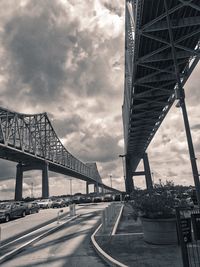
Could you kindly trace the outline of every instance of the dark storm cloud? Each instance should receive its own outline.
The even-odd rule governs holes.
[[[190,129],[195,130],[199,130],[200,128],[200,124],[196,124],[190,127],[192,128]]]
[[[117,122],[122,122],[122,116],[120,115],[118,115],[114,117],[114,121]]]
[[[113,136],[105,133],[104,135],[97,136],[97,137],[92,135],[91,133],[87,133],[80,141],[80,144],[77,144],[74,139],[74,142],[68,145],[72,146],[71,147],[70,151],[76,150],[76,152],[83,161],[86,162],[94,161],[103,162],[111,161],[117,159],[122,150],[118,143],[120,139],[119,137]]]
[[[108,40],[104,39],[101,40],[98,34],[98,28],[96,33],[94,32],[91,37],[91,32],[87,31],[82,31],[78,32],[78,45],[77,49],[74,49],[75,64],[76,68],[68,69],[68,78],[67,83],[70,88],[73,88],[73,92],[79,95],[93,97],[106,97],[104,96],[114,97],[118,97],[117,93],[113,94],[114,89],[118,86],[118,83],[113,83],[111,73],[111,67],[109,61],[109,59],[113,57],[114,54],[122,48],[122,43],[121,36],[115,37]],[[97,49],[95,49],[95,45],[99,45]],[[83,56],[81,56],[83,52]]]
[[[66,117],[62,119],[55,119],[52,121],[52,125],[57,134],[59,138],[63,138],[64,137],[68,134],[75,132],[77,132],[81,129],[81,125],[83,125],[84,121],[79,115],[75,114],[71,114],[71,115]]]
[[[165,145],[170,142],[171,139],[165,134],[163,134],[162,137],[162,141],[164,145]]]
[[[103,36],[102,32],[97,23],[95,27],[90,29],[80,29],[81,22],[79,17],[72,16],[69,10],[57,2],[44,0],[43,1],[33,0],[20,12],[16,12],[7,22],[4,28],[3,42],[9,64],[6,71],[10,75],[8,80],[6,93],[8,97],[19,96],[21,101],[26,101],[32,105],[39,105],[51,102],[58,101],[64,97],[68,100],[69,92],[79,97],[84,96],[93,98],[99,96],[105,97],[106,96],[118,98],[118,94],[116,88],[120,85],[112,80],[111,70],[112,64],[109,60],[123,47],[123,41],[120,35],[116,36]]]
[[[0,159],[0,180],[7,180],[11,178],[14,178],[16,175],[16,165],[17,163],[12,162]]]
[[[124,9],[121,7],[120,7],[119,3],[114,2],[110,3],[112,2],[103,1],[103,5],[111,12],[119,16],[122,16],[123,14]]]
[[[32,1],[23,12],[11,18],[9,22],[5,25],[4,40],[4,46],[6,47],[10,61],[10,72],[13,79],[21,81],[22,85],[26,86],[30,89],[25,92],[27,98],[32,101],[47,102],[52,101],[59,96],[62,95],[62,87],[67,78],[65,67],[67,52],[72,49],[76,41],[76,30],[78,26],[78,22],[75,20],[71,22],[69,21],[66,13],[56,1]],[[14,88],[10,87],[7,92],[11,95],[19,93],[21,88]],[[65,16],[65,22],[60,22],[63,16]]]

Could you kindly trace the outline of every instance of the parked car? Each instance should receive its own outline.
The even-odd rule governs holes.
[[[64,205],[66,206],[70,206],[68,205],[72,204],[72,202],[71,197],[65,197],[64,199],[63,197]]]
[[[56,199],[55,198],[52,202],[52,206],[50,207],[55,208],[61,208],[65,206],[64,200],[60,198]]]
[[[31,206],[28,202],[20,201],[15,201],[14,203],[19,206],[22,206],[25,210],[26,215],[30,214],[31,212],[30,213]]]
[[[105,202],[109,202],[113,201],[113,199],[112,194],[105,194],[104,199]]]
[[[28,202],[30,203],[26,203],[28,204],[28,208],[29,208],[28,214],[37,213],[39,212],[40,208],[37,202]]]
[[[95,203],[102,202],[102,197],[99,196],[95,196],[93,199],[94,204]]]
[[[117,194],[115,195],[114,196],[114,201],[120,201],[121,199],[121,195]]]
[[[80,202],[80,196],[76,195],[78,196],[73,196],[72,201],[74,204],[79,204]]]
[[[52,203],[53,203],[51,199],[42,199],[38,201],[37,202],[40,208],[47,209],[52,207]]]
[[[17,205],[16,203],[11,203],[7,202],[9,203],[0,203],[0,221],[4,221],[7,222],[11,219],[19,217],[25,217],[26,215],[26,211],[25,207],[21,205]]]

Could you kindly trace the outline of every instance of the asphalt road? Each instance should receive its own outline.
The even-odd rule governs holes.
[[[48,266],[55,267],[77,267],[81,266],[88,267],[99,267],[108,266],[100,260],[93,248],[91,244],[90,237],[94,230],[96,229],[98,220],[100,219],[101,212],[107,205],[105,202],[97,205],[84,206],[76,212],[81,216],[65,226],[58,231],[50,235],[29,247],[24,251],[19,254],[12,259],[6,262],[1,265],[3,267],[16,267],[39,266],[44,267]]]
[[[12,220],[6,223],[2,223],[0,224],[1,230],[1,241],[4,242],[7,240],[13,239],[15,237],[24,232],[26,232],[31,229],[43,224],[43,223],[47,223],[52,219],[57,217],[57,214],[60,209],[43,209],[45,210],[40,210],[39,213],[35,213],[27,216],[23,218],[18,218],[14,220]],[[64,207],[66,208],[62,208],[64,212],[69,212],[69,207]]]

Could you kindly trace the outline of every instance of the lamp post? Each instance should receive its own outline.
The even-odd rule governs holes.
[[[72,178],[68,179],[70,180],[70,194],[72,197]]]
[[[122,160],[123,173],[124,179],[124,183],[125,181],[125,169],[124,162],[123,158],[126,157],[126,154],[122,155],[119,155],[119,156]]]
[[[31,198],[33,198],[33,182],[31,182]]]
[[[110,179],[111,189],[112,187],[112,174],[109,175]]]

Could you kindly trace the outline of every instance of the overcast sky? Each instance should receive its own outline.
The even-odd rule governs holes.
[[[109,175],[112,174],[114,187],[123,190],[123,172],[121,160],[118,155],[123,153],[123,131],[121,113],[121,108],[123,101],[124,67],[124,1],[96,0],[83,1],[79,0],[0,0],[0,106],[19,112],[28,113],[36,113],[47,112],[52,121],[53,126],[64,145],[72,154],[84,162],[97,162],[98,168],[104,183],[110,185]],[[155,181],[169,179],[181,184],[193,184],[184,129],[180,109],[172,108],[148,150],[151,167]],[[200,81],[198,65],[185,87],[188,109],[197,158],[200,153],[199,135],[200,131],[199,110],[198,106],[200,91],[199,87]],[[15,163],[0,160],[0,199],[14,197],[15,171]],[[50,172],[50,194],[57,194],[69,193],[69,181],[66,177]],[[30,195],[31,182],[34,184],[34,195],[38,197],[41,193],[41,175],[39,171],[25,173],[24,186],[24,196]],[[85,192],[85,183],[73,180],[73,192]],[[138,177],[135,182],[137,186],[144,186],[144,177]]]

